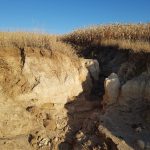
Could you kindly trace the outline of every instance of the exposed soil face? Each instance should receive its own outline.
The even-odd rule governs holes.
[[[9,150],[13,149],[18,150],[29,149],[38,150],[42,149],[47,150],[80,150],[84,149],[91,150],[119,150],[135,149],[139,150],[146,149],[148,150],[150,146],[150,114],[149,110],[150,106],[150,57],[149,53],[134,53],[128,50],[118,50],[117,47],[99,47],[94,46],[86,48],[90,50],[85,53],[79,53],[85,58],[73,58],[73,60],[67,56],[63,56],[60,61],[55,57],[51,58],[51,52],[47,50],[33,49],[29,48],[21,49],[3,49],[0,53],[0,98],[0,145],[0,149]]]
[[[122,50],[115,47],[102,47],[92,46],[85,48],[90,50],[89,51],[83,50],[79,54],[87,58],[93,58],[98,60],[100,67],[99,85],[98,88],[100,89],[103,87],[100,85],[104,85],[103,95],[104,95],[101,104],[103,104],[103,108],[99,114],[98,120],[100,125],[107,129],[106,134],[107,135],[109,131],[115,137],[111,137],[111,139],[117,146],[109,149],[149,149],[150,141],[150,130],[148,120],[145,114],[149,109],[150,102],[149,99],[149,81],[150,77],[149,72],[150,57],[149,53],[139,52],[141,53],[135,53],[130,50]],[[128,146],[122,145],[121,141],[118,143],[113,139],[118,138],[117,140],[124,140]],[[115,73],[117,77],[108,77],[112,72]]]

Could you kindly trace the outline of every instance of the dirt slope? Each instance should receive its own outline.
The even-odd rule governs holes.
[[[32,33],[0,33],[0,149],[9,150],[21,150],[25,149],[38,150],[42,149],[47,150],[86,150],[119,150],[136,149],[134,150],[150,149],[150,73],[149,24],[140,24],[138,25],[113,25],[76,31],[70,34],[59,37]]]

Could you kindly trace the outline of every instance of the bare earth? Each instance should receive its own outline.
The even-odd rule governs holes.
[[[64,53],[61,49],[57,51],[51,47],[49,49],[37,47],[11,47],[10,45],[7,47],[0,46],[0,149],[3,150],[134,150],[150,150],[150,76],[149,53],[136,53],[128,51],[119,50],[115,47],[104,47],[100,52],[95,50],[97,47],[90,47],[93,52],[92,54],[81,53],[81,57],[77,57],[73,52],[69,52]],[[55,41],[58,45],[61,43]]]

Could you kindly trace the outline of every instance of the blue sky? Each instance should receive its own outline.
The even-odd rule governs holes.
[[[10,30],[14,31],[18,30],[31,31],[37,31],[48,32],[53,34],[58,33],[66,33],[80,27],[84,27],[92,25],[102,24],[115,23],[133,23],[146,22],[150,22],[150,0],[0,0],[0,30]]]

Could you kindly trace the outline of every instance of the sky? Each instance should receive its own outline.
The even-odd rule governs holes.
[[[78,28],[88,27],[89,26],[102,24],[119,23],[141,23],[150,22],[150,0],[0,0],[0,31],[29,31],[46,32],[54,34],[62,34],[70,32]]]

